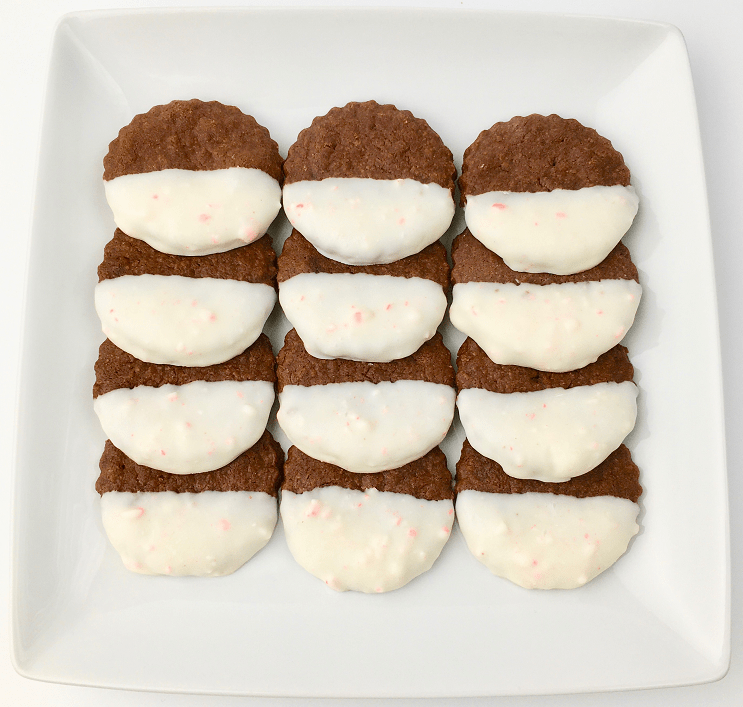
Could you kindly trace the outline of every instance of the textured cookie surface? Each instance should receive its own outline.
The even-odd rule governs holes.
[[[251,244],[222,253],[185,257],[161,252],[139,239],[130,237],[117,228],[114,235],[104,248],[104,258],[98,269],[99,281],[130,275],[134,276],[148,274],[152,275],[223,279],[266,284],[276,288],[276,256],[269,237],[265,236]]]
[[[276,381],[274,358],[269,338],[263,333],[255,343],[238,356],[223,363],[202,367],[187,367],[143,362],[115,346],[110,340],[106,339],[99,348],[99,356],[95,365],[96,380],[93,389],[94,398],[119,388],[132,388],[143,385],[157,388],[166,385],[180,386],[195,381],[215,382],[220,381],[267,381],[272,383]]]
[[[382,491],[406,494],[425,500],[436,500],[453,499],[452,482],[451,475],[446,465],[446,457],[437,447],[421,458],[397,469],[371,474],[363,474],[348,472],[337,466],[314,459],[293,446],[289,449],[285,466],[282,490],[299,494],[313,489],[334,486],[362,491],[372,488]]]
[[[107,440],[99,465],[101,472],[95,486],[100,495],[112,491],[134,493],[172,491],[178,493],[197,493],[205,491],[245,491],[264,492],[276,497],[281,480],[281,472],[283,464],[283,453],[279,445],[266,430],[257,443],[226,466],[214,471],[185,475],[172,474],[139,465],[134,462]]]
[[[320,253],[295,229],[285,242],[278,260],[278,282],[281,283],[297,275],[306,273],[357,274],[384,275],[409,278],[416,277],[431,280],[441,285],[444,290],[449,290],[449,268],[446,256],[446,248],[439,242],[433,243],[417,254],[388,264],[363,266],[348,265],[326,257]]]
[[[629,250],[621,242],[614,248],[605,260],[593,268],[579,273],[568,275],[557,275],[546,273],[530,273],[514,271],[506,265],[502,258],[486,247],[471,234],[469,230],[465,230],[455,238],[452,247],[452,284],[472,282],[524,283],[540,285],[598,281],[608,279],[631,280],[639,281],[637,269],[631,260]]]
[[[454,386],[454,374],[449,351],[444,345],[441,334],[437,334],[417,351],[409,357],[385,363],[372,363],[335,359],[317,359],[308,354],[295,330],[291,330],[286,336],[284,346],[279,352],[277,360],[277,370],[279,393],[287,385],[304,386],[316,386],[342,382],[365,381],[372,383],[380,383],[385,381],[418,380],[450,386]]]
[[[466,196],[496,191],[535,192],[551,191],[555,189],[577,189],[594,186],[630,185],[630,173],[624,162],[622,155],[613,148],[610,141],[574,119],[565,119],[555,115],[543,116],[534,114],[526,117],[515,117],[507,122],[497,123],[481,133],[472,145],[465,151],[460,185],[462,204],[466,202]]]
[[[597,467],[590,472],[564,482],[556,483],[547,483],[531,479],[518,479],[507,475],[498,463],[480,454],[465,440],[459,461],[456,466],[456,478],[455,493],[470,490],[499,494],[547,493],[582,498],[604,496],[612,496],[637,502],[643,489],[639,483],[639,469],[633,462],[628,448],[622,445]]]
[[[130,124],[121,129],[117,138],[110,143],[108,153],[104,159],[104,180],[111,180],[122,175],[146,173],[166,169],[213,170],[237,167],[260,169],[281,183],[282,177],[282,161],[276,142],[272,140],[268,130],[257,123],[253,117],[244,114],[238,108],[213,101],[207,102],[195,99],[186,101],[174,101],[166,105],[155,106],[146,113],[135,116]]]
[[[469,336],[458,350],[456,382],[458,390],[477,388],[497,393],[531,392],[554,388],[569,389],[578,386],[586,386],[609,382],[619,383],[633,380],[634,369],[629,360],[627,347],[618,345],[600,356],[596,362],[577,370],[565,372],[549,372],[520,366],[495,364],[486,354]]]
[[[424,184],[435,183],[453,192],[456,173],[451,152],[424,119],[414,117],[410,111],[397,109],[394,105],[381,105],[374,101],[350,103],[345,106],[331,109],[326,115],[315,118],[310,127],[303,130],[289,150],[284,169],[287,184],[305,180],[315,181],[330,178],[412,179]]]

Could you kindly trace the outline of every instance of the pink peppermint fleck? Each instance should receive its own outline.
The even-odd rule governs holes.
[[[567,215],[563,212],[558,212],[555,214],[556,218],[561,219],[567,218]]]
[[[415,537],[417,536],[417,532],[415,529],[411,528],[410,530],[409,528],[408,535],[411,537]]]
[[[499,210],[503,210],[507,208],[508,207],[504,204],[500,203],[496,203],[492,204],[492,207],[497,209]]]
[[[218,525],[219,529],[225,531],[229,531],[231,528],[231,524],[228,520],[223,518],[219,521]]]
[[[205,213],[203,213],[198,216],[198,221],[202,223],[206,223],[211,220],[211,216]]]
[[[357,323],[361,323],[363,320],[363,316],[361,312],[355,312],[354,315],[354,321]]]

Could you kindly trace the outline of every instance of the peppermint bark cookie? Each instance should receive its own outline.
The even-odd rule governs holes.
[[[457,408],[468,440],[479,453],[499,463],[508,476],[553,483],[564,481],[591,471],[618,447],[634,426],[637,413],[637,388],[633,382],[633,369],[624,346],[618,345],[584,368],[564,373],[550,373],[528,368],[495,364],[472,339],[468,337],[460,348],[457,357]]]
[[[449,352],[438,333],[411,356],[387,363],[370,363],[336,359],[318,359],[308,354],[295,330],[290,330],[277,359],[279,401],[278,422],[292,443],[311,457],[355,473],[373,473],[398,468],[423,456],[443,440],[452,422],[455,402],[454,373]]]
[[[142,239],[158,251],[179,255],[199,255],[222,252],[250,243],[263,235],[280,210],[283,161],[267,129],[235,107],[193,99],[157,106],[133,119],[111,143],[104,161],[104,183],[107,200],[113,212],[116,225],[130,236]]]
[[[95,290],[95,307],[102,324],[103,333],[117,346],[145,362],[185,366],[207,366],[226,361],[238,355],[257,339],[276,301],[276,257],[268,237],[226,253],[184,258],[159,252],[142,241],[128,236],[118,229],[105,248],[103,261],[98,270],[99,282]]]
[[[425,121],[393,106],[369,101],[332,109],[324,116],[315,118],[310,127],[302,131],[289,151],[285,165],[284,208],[290,222],[325,256],[350,265],[386,264],[417,253],[440,238],[450,225],[455,209],[453,196],[456,173],[451,152]]]
[[[534,480],[515,479],[505,473],[498,463],[481,455],[465,440],[456,471],[456,513],[459,524],[471,553],[495,574],[526,588],[552,589],[557,588],[568,589],[582,586],[612,565],[624,554],[631,539],[639,530],[636,520],[640,510],[637,502],[642,491],[639,481],[639,470],[632,460],[628,449],[622,445],[591,472],[566,482],[549,484]]]
[[[121,556],[127,569],[144,574],[219,576],[232,573],[246,562],[269,541],[277,520],[277,490],[280,484],[283,455],[278,445],[266,431],[256,444],[229,464],[215,471],[183,476],[170,474],[138,465],[107,440],[100,462],[101,473],[96,483],[96,489],[100,495],[103,524],[110,541]]]
[[[450,311],[452,325],[474,339],[495,363],[529,367],[544,371],[563,372],[585,367],[621,341],[633,323],[642,292],[637,271],[625,246],[620,242],[603,262],[594,268],[574,275],[558,275],[516,272],[507,266],[501,257],[492,252],[466,230],[455,239],[452,249],[453,302]]]
[[[327,258],[318,252],[296,229],[286,241],[278,261],[279,301],[287,317],[296,329],[308,353],[316,358],[345,358],[358,361],[385,362],[409,356],[434,335],[443,318],[447,305],[446,294],[449,288],[449,267],[444,246],[439,242],[431,244],[420,253],[387,265],[349,266]]]
[[[622,157],[607,139],[573,119],[564,119],[556,115],[530,115],[499,123],[484,131],[465,152],[460,180],[461,200],[468,228],[478,240],[502,257],[509,267],[519,272],[546,272],[562,275],[584,271],[596,266],[609,254],[629,228],[637,212],[639,199],[630,182],[630,173]]]
[[[454,518],[453,492],[444,454],[438,448],[404,467],[375,474],[355,474],[314,459],[292,446],[288,452],[281,498],[281,514],[288,545],[295,559],[302,567],[337,591],[353,590],[370,593],[381,593],[399,588],[431,567],[449,538]]]
[[[275,363],[269,338],[264,333],[250,348],[227,362],[205,367],[185,367],[146,363],[121,350],[108,340],[101,345],[95,366],[96,380],[93,390],[94,409],[106,434],[116,447],[138,464],[173,474],[190,474],[214,470],[224,466],[255,444],[263,434],[274,399]]]

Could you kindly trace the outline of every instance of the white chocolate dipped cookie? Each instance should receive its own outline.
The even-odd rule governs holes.
[[[98,270],[99,282],[95,290],[95,306],[104,334],[120,348],[145,362],[185,366],[207,366],[224,362],[240,354],[257,339],[277,299],[275,284],[275,255],[268,237],[227,253],[187,258],[162,253],[118,230],[104,250],[104,259]]]
[[[268,131],[235,107],[195,100],[173,101],[136,116],[111,143],[104,161],[105,194],[117,226],[129,236],[141,239],[157,250],[170,254],[190,256],[224,252],[252,242],[264,235],[281,208],[282,159]]]
[[[531,115],[496,124],[481,133],[473,144],[465,151],[460,181],[461,199],[468,229],[480,242],[503,258],[508,267],[519,272],[544,272],[560,275],[572,274],[593,268],[606,258],[630,227],[638,210],[639,198],[630,183],[630,174],[621,155],[607,139],[573,119],[564,119],[556,115]]]
[[[277,416],[278,422],[292,443],[311,457],[356,473],[373,473],[397,468],[423,456],[442,441],[452,423],[455,401],[454,376],[449,353],[438,334],[408,358],[378,364],[341,360],[316,359],[308,354],[294,329],[287,334],[284,346],[278,355],[279,409]]]
[[[621,242],[599,266],[579,274],[563,276],[529,273],[517,273],[506,266],[502,259],[483,245],[466,230],[455,239],[452,250],[454,266],[452,271],[453,295],[450,317],[455,327],[474,339],[495,363],[528,367],[544,371],[563,372],[581,368],[596,361],[598,357],[622,341],[634,320],[642,293],[636,269],[625,246]]]
[[[93,390],[95,411],[106,434],[116,447],[138,464],[173,474],[190,474],[214,470],[224,466],[255,444],[263,434],[274,399],[275,367],[270,343],[265,333],[248,349],[226,363],[205,367],[183,367],[143,363],[106,340],[101,346],[96,367],[96,382]]]
[[[415,254],[441,237],[451,224],[455,209],[453,198],[455,169],[451,153],[425,121],[393,106],[369,102],[351,103],[314,119],[311,126],[302,131],[289,151],[284,168],[286,177],[283,192],[284,209],[291,224],[309,240],[318,251],[329,258],[351,265],[386,264]]]
[[[633,369],[624,346],[618,345],[584,368],[564,373],[548,373],[529,368],[496,365],[472,339],[468,338],[460,348],[457,358],[458,410],[467,438],[476,451],[499,463],[508,476],[552,483],[561,482],[591,471],[619,446],[634,426],[637,413],[637,388],[633,382]]]
[[[344,265],[321,255],[296,229],[285,243],[278,261],[279,301],[287,317],[296,329],[308,353],[317,358],[341,358],[370,362],[387,362],[409,356],[434,335],[443,318],[447,305],[446,294],[449,288],[449,269],[444,246],[437,242],[427,247],[420,253],[388,265],[360,266]]]
[[[101,509],[104,529],[127,569],[144,574],[215,577],[233,573],[267,543],[273,532],[278,517],[277,491],[281,476],[281,448],[266,431],[258,442],[232,462],[219,470],[189,475],[171,475],[138,465],[107,440],[100,464],[101,472],[95,487],[101,496]]]
[[[625,552],[631,539],[638,531],[637,518],[640,509],[637,501],[643,490],[638,481],[639,472],[626,447],[621,446],[591,472],[560,484],[512,478],[495,462],[481,455],[466,440],[457,466],[456,509],[458,522],[471,553],[493,573],[527,589],[572,589],[582,586],[613,565]]]
[[[280,510],[288,545],[294,558],[302,567],[335,590],[380,593],[398,589],[431,568],[450,536],[454,518],[450,473],[443,453],[437,448],[422,458],[404,467],[376,474],[352,474],[332,465],[314,460],[293,446],[287,455]]]

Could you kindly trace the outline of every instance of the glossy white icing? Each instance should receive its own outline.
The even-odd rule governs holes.
[[[296,561],[305,569],[337,591],[353,590],[370,593],[386,592],[399,588],[431,567],[450,536],[454,515],[452,502],[448,500],[430,501],[403,494],[379,491],[369,488],[366,492],[331,486],[299,494],[282,492],[281,515],[289,548]]]
[[[309,354],[318,358],[343,358],[361,361],[386,362],[411,355],[434,335],[443,318],[448,302],[441,286],[427,279],[358,274],[302,273],[281,283],[279,287],[279,301],[287,317],[296,329]]]

